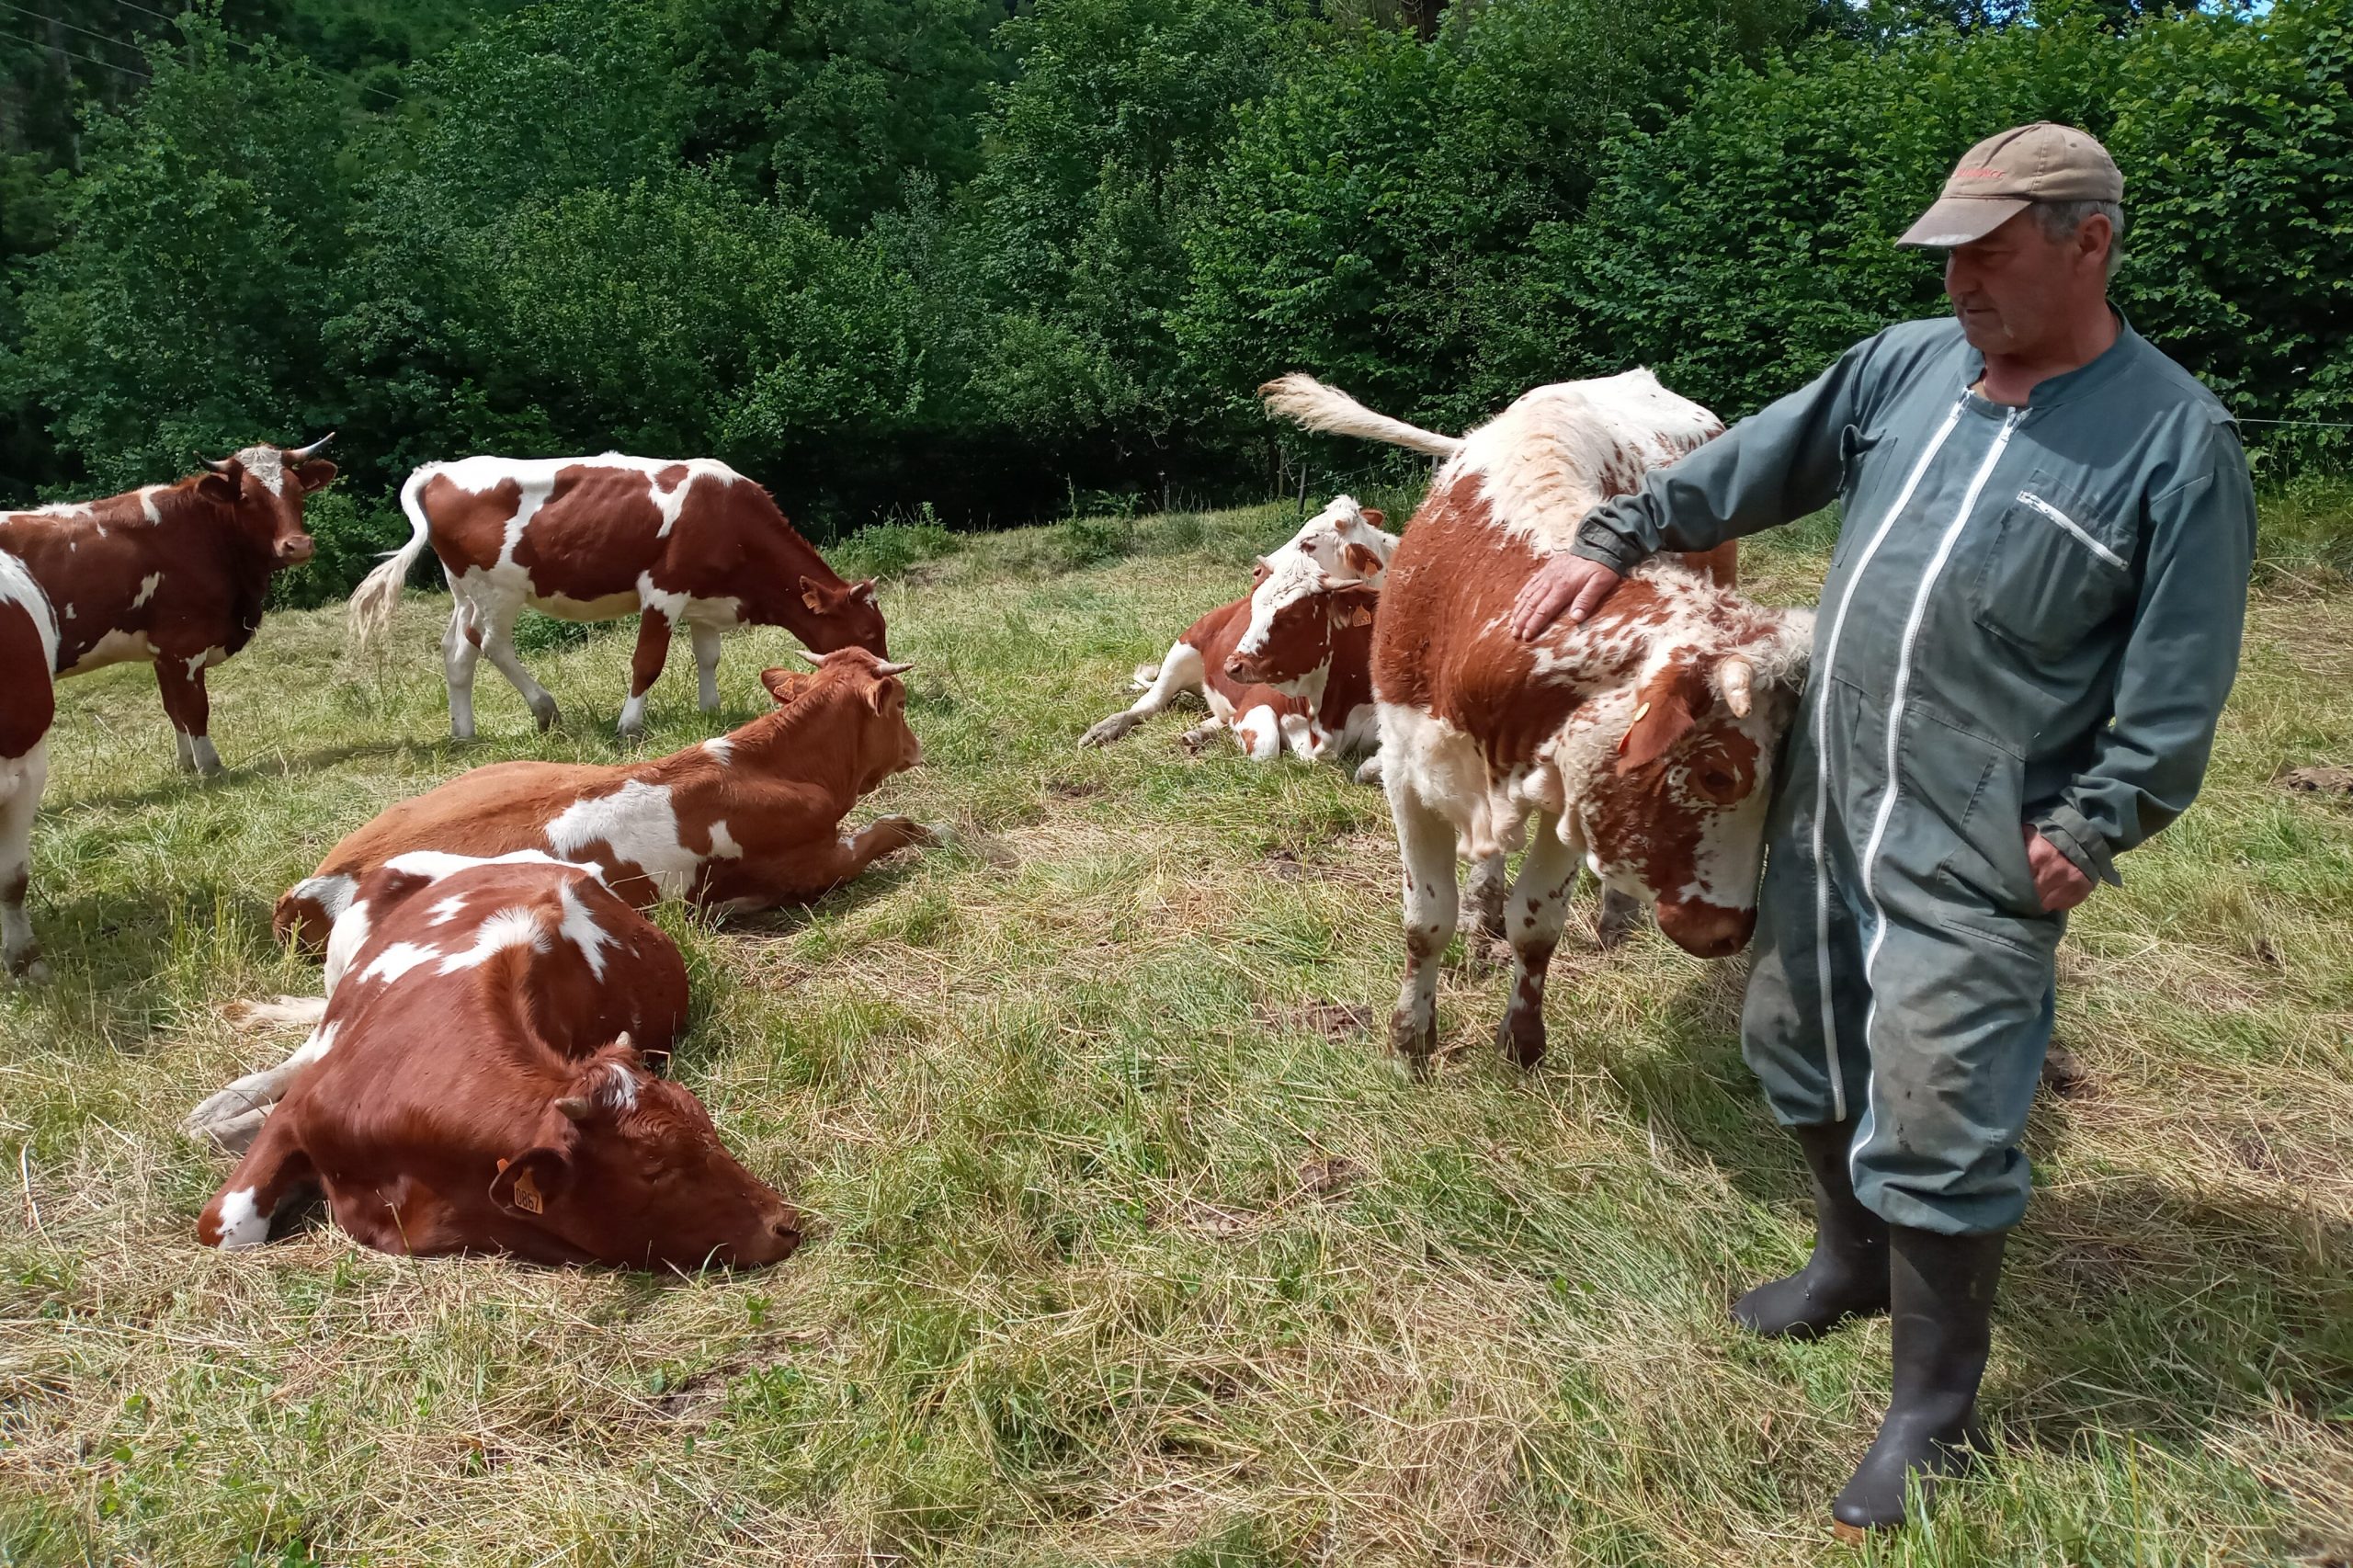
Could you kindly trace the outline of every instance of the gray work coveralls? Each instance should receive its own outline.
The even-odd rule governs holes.
[[[1651,552],[1704,550],[1843,501],[1843,523],[1821,602],[1811,675],[1777,778],[1743,1046],[1783,1125],[1859,1120],[1850,1164],[1860,1201],[1891,1222],[1952,1234],[2001,1230],[2020,1219],[2031,1181],[2019,1142],[2053,1024],[2053,955],[2065,918],[2040,911],[2020,829],[2029,822],[2088,876],[2116,883],[2113,858],[2170,824],[2197,793],[2237,661],[2256,527],[2249,472],[2229,414],[2197,381],[2129,327],[2092,363],[2036,386],[2025,408],[2005,408],[1970,392],[1983,361],[1951,319],[1903,324],[1855,347],[1808,387],[1771,405],[1584,521],[1574,551],[1624,572]]]

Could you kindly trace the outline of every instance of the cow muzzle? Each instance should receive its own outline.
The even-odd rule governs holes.
[[[314,540],[309,536],[303,535],[279,540],[275,548],[278,564],[288,567],[301,565],[313,558],[316,549]]]
[[[1233,680],[1248,685],[1268,685],[1263,655],[1249,655],[1237,653],[1229,658],[1224,667],[1225,674]]]
[[[1700,901],[1671,903],[1662,900],[1655,909],[1660,930],[1684,950],[1699,959],[1727,958],[1745,949],[1753,935],[1756,918],[1756,908],[1732,909]]]

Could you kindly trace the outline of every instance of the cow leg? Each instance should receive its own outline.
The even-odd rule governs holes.
[[[275,1118],[264,1122],[247,1153],[199,1217],[197,1235],[201,1243],[226,1250],[256,1247],[267,1242],[274,1215],[291,1199],[317,1183],[317,1171],[289,1126]]]
[[[1358,765],[1354,775],[1354,781],[1360,785],[1380,786],[1384,780],[1384,768],[1382,754],[1377,749]]]
[[[477,599],[472,626],[480,637],[483,653],[526,700],[542,733],[551,729],[559,718],[558,705],[552,696],[534,679],[521,663],[511,638],[523,607],[519,599],[498,599],[486,604]]]
[[[1506,856],[1500,852],[1475,861],[1463,895],[1464,913],[1473,934],[1498,946],[1506,940],[1504,904],[1510,882]]]
[[[1512,997],[1497,1032],[1498,1046],[1521,1068],[1532,1068],[1540,1062],[1548,1047],[1542,1011],[1546,977],[1566,920],[1570,899],[1580,869],[1576,851],[1558,839],[1556,816],[1540,814],[1510,899],[1507,926],[1515,959]]]
[[[722,631],[718,626],[690,620],[689,627],[692,649],[698,674],[698,701],[701,712],[716,712],[722,705],[717,677],[722,648]]]
[[[1206,665],[1199,650],[1181,642],[1173,645],[1144,694],[1130,708],[1098,722],[1085,733],[1079,744],[1082,748],[1102,747],[1125,736],[1146,719],[1160,711],[1181,692],[1200,689],[1206,676]]]
[[[1640,927],[1643,921],[1644,907],[1641,900],[1631,895],[1606,887],[1602,891],[1597,930],[1598,945],[1605,949],[1614,949],[1627,942]]]
[[[945,824],[927,824],[902,815],[880,817],[862,830],[836,837],[829,849],[815,849],[805,857],[795,855],[792,887],[729,898],[718,906],[725,913],[745,913],[771,907],[790,898],[811,896],[855,880],[881,858],[907,847],[937,846],[952,836],[952,830]],[[743,886],[739,874],[730,869],[731,885]]]
[[[232,1152],[247,1148],[267,1121],[270,1108],[281,1099],[301,1070],[328,1052],[334,1031],[323,1023],[325,999],[289,999],[296,1005],[248,1008],[246,1022],[263,1024],[283,1021],[309,1021],[317,1026],[302,1045],[277,1065],[243,1076],[206,1098],[186,1118],[181,1130],[189,1136],[205,1138]]]
[[[153,666],[165,711],[175,728],[180,767],[208,778],[222,772],[222,763],[209,735],[209,699],[202,665],[191,667],[188,660],[166,655],[156,658]]]
[[[21,758],[0,760],[0,951],[8,972],[38,983],[48,976],[24,906],[29,881],[31,835],[37,808],[49,770],[45,738]]]
[[[674,622],[665,611],[650,605],[642,611],[640,631],[632,661],[631,692],[620,717],[618,732],[625,739],[635,739],[642,733],[645,694],[661,676],[673,637]]]
[[[445,676],[452,740],[472,741],[476,733],[473,702],[473,682],[482,653],[479,640],[469,632],[473,613],[468,601],[460,597],[454,606],[442,644]]]
[[[1427,806],[1412,788],[1392,772],[1386,784],[1398,837],[1403,869],[1403,927],[1407,957],[1405,973],[1391,1024],[1392,1046],[1416,1078],[1428,1076],[1437,1041],[1435,998],[1441,958],[1454,932],[1458,915],[1457,832],[1443,815]]]

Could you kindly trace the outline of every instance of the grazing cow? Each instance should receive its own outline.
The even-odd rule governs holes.
[[[855,647],[824,656],[813,674],[770,668],[761,677],[779,708],[728,733],[656,760],[609,767],[521,761],[482,767],[388,810],[338,843],[313,874],[280,897],[275,919],[278,935],[318,944],[366,875],[396,856],[421,849],[475,857],[532,851],[599,868],[617,894],[641,908],[666,896],[734,913],[809,899],[857,876],[881,855],[936,841],[941,831],[900,816],[882,817],[853,835],[840,833],[841,821],[860,797],[920,760],[921,747],[905,720],[904,665],[888,664]]]
[[[722,630],[741,623],[783,626],[820,654],[852,646],[885,656],[885,629],[872,580],[846,584],[787,521],[766,490],[716,460],[652,460],[610,453],[593,458],[523,460],[480,456],[418,468],[401,489],[401,504],[414,528],[411,540],[366,579],[349,602],[355,645],[363,649],[383,633],[409,571],[428,543],[441,562],[456,602],[442,646],[453,737],[473,738],[472,682],[484,653],[525,698],[543,732],[557,721],[557,703],[522,666],[511,639],[516,621],[526,606],[562,619],[594,622],[635,614],[641,620],[631,687],[618,727],[625,738],[641,733],[646,693],[662,672],[675,631],[683,623],[690,633],[703,711],[720,706],[716,676]]]
[[[91,502],[47,506],[31,512],[0,514],[0,549],[18,556],[46,593],[57,617],[57,673],[70,676],[135,658],[153,663],[182,767],[210,776],[222,767],[210,738],[205,671],[241,651],[256,632],[273,573],[308,561],[315,547],[304,523],[304,497],[332,482],[336,465],[315,456],[327,438],[297,449],[253,446],[208,467],[210,472]]]
[[[1516,983],[1498,1041],[1521,1065],[1534,1065],[1545,1051],[1542,986],[1581,859],[1605,885],[1654,903],[1663,932],[1698,957],[1736,952],[1751,935],[1772,760],[1795,710],[1812,639],[1812,613],[1763,608],[1671,562],[1647,563],[1585,624],[1560,621],[1532,644],[1513,640],[1507,626],[1518,589],[1601,499],[1631,488],[1645,471],[1721,433],[1715,417],[1641,371],[1539,389],[1455,444],[1391,564],[1372,654],[1386,778],[1405,872],[1406,974],[1392,1025],[1392,1042],[1411,1066],[1425,1072],[1436,1045],[1437,965],[1457,923],[1456,849],[1484,858],[1518,844],[1531,812],[1539,818],[1506,910]],[[1271,405],[1316,427],[1360,430],[1380,418],[1336,392],[1298,376],[1267,388]]]
[[[360,1244],[396,1255],[501,1252],[539,1263],[692,1269],[709,1263],[757,1266],[782,1260],[801,1240],[796,1211],[723,1148],[702,1104],[687,1090],[648,1072],[639,1048],[665,1052],[688,1015],[688,975],[676,946],[585,868],[533,858],[463,862],[422,856],[423,866],[395,860],[369,877],[335,929],[340,962],[324,1000],[276,1011],[316,1026],[285,1066],[233,1086],[199,1108],[190,1125],[247,1150],[198,1221],[199,1240],[226,1249],[260,1245],[289,1199],[322,1187],[336,1222]]]
[[[1384,516],[1344,494],[1337,497],[1283,546],[1257,562],[1253,594],[1212,610],[1188,628],[1159,665],[1137,670],[1136,687],[1144,693],[1132,706],[1095,724],[1080,741],[1083,747],[1100,747],[1122,737],[1185,691],[1202,693],[1211,718],[1183,738],[1189,748],[1203,744],[1226,727],[1255,760],[1269,760],[1288,750],[1307,761],[1367,749],[1376,735],[1370,672],[1371,632],[1381,581],[1397,540],[1380,528]]]
[[[51,674],[57,654],[58,633],[51,605],[41,588],[14,556],[0,552],[0,956],[8,972],[37,981],[47,977],[24,907],[29,882],[31,831],[48,772],[47,738],[55,710]]]

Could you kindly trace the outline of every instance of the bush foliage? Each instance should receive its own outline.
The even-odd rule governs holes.
[[[89,492],[167,476],[244,441],[340,431],[352,509],[331,523],[381,549],[401,531],[382,497],[415,462],[479,450],[712,453],[745,468],[820,538],[929,505],[949,528],[1046,515],[1080,492],[1214,500],[1375,464],[1362,446],[1297,444],[1257,417],[1249,391],[1269,373],[1306,368],[1405,416],[1460,429],[1533,383],[1646,364],[1728,415],[1753,409],[1878,325],[1943,308],[1934,260],[1890,246],[1961,148],[1995,127],[2048,116],[2107,137],[2127,174],[2131,222],[2117,295],[2127,313],[2251,419],[2353,420],[2353,25],[2344,0],[2140,14],[2125,4],[1861,8],[1835,0],[1505,0],[1456,9],[1276,0],[1027,0],[1009,17],[978,0],[574,0],[403,7],[277,0],[162,18],[100,0],[53,0],[62,20],[127,41],[107,67],[0,39],[0,94],[24,108],[0,137],[0,501]],[[2249,425],[2278,472],[2341,465],[2344,432]],[[327,594],[366,551],[337,546],[299,591]]]

